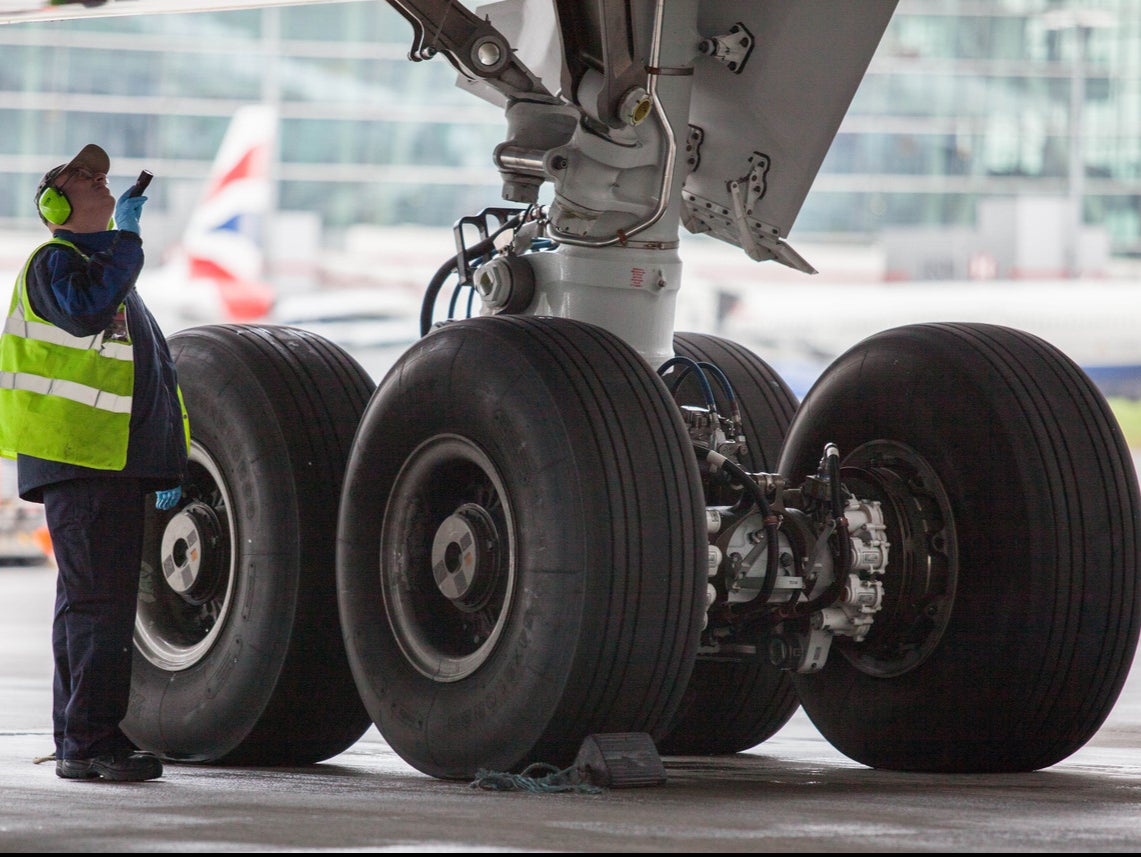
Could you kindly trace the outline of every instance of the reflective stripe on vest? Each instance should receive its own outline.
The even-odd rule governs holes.
[[[132,401],[132,396],[120,396],[77,383],[24,373],[0,372],[0,389],[19,390],[46,396],[55,396],[92,407],[99,410],[109,411],[113,413],[130,414]]]
[[[101,342],[103,334],[85,337],[75,337],[60,328],[46,322],[28,321],[21,317],[17,306],[15,315],[9,315],[5,322],[3,333],[23,338],[85,350],[99,348],[103,356],[128,361],[133,359],[131,345],[120,342]]]
[[[91,336],[76,337],[40,318],[32,308],[25,281],[33,253],[18,276],[0,344],[0,454],[9,457],[22,454],[100,469],[121,470],[126,462],[134,377],[132,346],[125,326]],[[54,238],[42,246],[54,244],[80,250],[69,242]]]

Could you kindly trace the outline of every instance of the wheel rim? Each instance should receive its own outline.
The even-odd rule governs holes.
[[[491,656],[508,620],[513,599],[516,573],[514,523],[506,489],[494,465],[484,452],[462,436],[446,435],[429,439],[413,450],[396,478],[385,514],[381,537],[381,569],[384,606],[397,643],[410,664],[426,678],[443,683],[459,681],[472,674]]]
[[[156,514],[147,530],[134,642],[143,657],[162,670],[182,671],[198,663],[213,646],[226,624],[234,582],[233,553],[229,547],[236,542],[231,514],[232,500],[220,469],[204,448],[192,441],[182,502],[172,512]]]
[[[949,622],[954,602],[959,568],[956,531],[949,497],[934,470],[917,452],[904,444],[882,440],[858,446],[845,460],[840,474],[844,484],[857,496],[881,501],[891,549],[884,579],[884,603],[866,639],[858,644],[839,639],[837,649],[861,672],[883,678],[902,675],[921,665],[935,650]]]

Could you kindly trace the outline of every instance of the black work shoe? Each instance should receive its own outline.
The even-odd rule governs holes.
[[[163,767],[160,760],[152,754],[138,751],[122,751],[93,757],[89,759],[62,759],[56,761],[56,775],[61,778],[72,779],[88,779],[98,777],[111,781],[128,782],[145,781],[163,776]]]

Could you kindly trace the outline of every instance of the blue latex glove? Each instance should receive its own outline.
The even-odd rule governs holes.
[[[156,498],[155,505],[156,509],[164,511],[170,510],[177,504],[181,497],[182,491],[180,486],[173,489],[160,491],[156,492]]]
[[[142,206],[147,200],[146,196],[129,197],[131,189],[128,189],[118,198],[113,217],[117,229],[140,233],[139,220]]]

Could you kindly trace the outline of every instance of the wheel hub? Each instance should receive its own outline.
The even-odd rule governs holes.
[[[463,505],[442,522],[436,533],[432,547],[432,564],[434,580],[441,593],[459,609],[468,612],[478,611],[484,606],[497,578],[497,536],[494,523],[488,512],[478,505],[469,503]]]
[[[190,605],[202,605],[214,598],[227,554],[222,547],[222,527],[214,510],[204,503],[194,502],[185,507],[168,522],[163,532],[160,557],[162,572],[169,587]]]
[[[957,586],[958,570],[957,536],[950,499],[934,470],[917,452],[897,442],[877,441],[858,447],[845,461],[841,473],[846,485],[858,496],[877,498],[883,505],[892,552],[886,571],[884,605],[865,642],[854,645],[842,640],[838,648],[858,670],[883,678],[901,675],[918,667],[933,653],[950,620]]]
[[[466,439],[451,434],[432,437],[411,452],[393,486],[381,533],[381,566],[385,607],[396,642],[415,669],[435,682],[453,682],[468,677],[491,656],[510,616],[515,586],[512,519],[507,490],[487,454]]]
[[[145,531],[140,593],[135,629],[135,645],[142,656],[157,668],[170,671],[186,670],[201,662],[225,628],[235,577],[231,547],[237,539],[229,514],[231,500],[222,472],[209,453],[192,439],[183,495],[191,499],[175,514],[157,512],[148,515]]]

